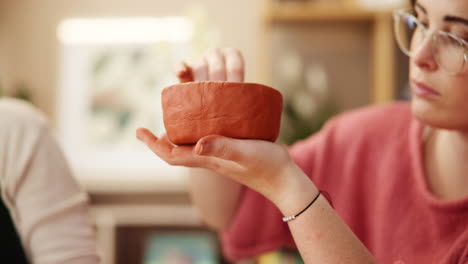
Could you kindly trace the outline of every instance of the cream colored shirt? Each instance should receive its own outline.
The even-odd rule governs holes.
[[[95,238],[88,212],[88,196],[79,186],[74,179],[61,151],[48,131],[46,119],[31,106],[25,103],[11,99],[0,99],[0,190],[1,198],[8,208],[12,217],[26,253],[31,263],[43,264],[70,263],[90,264],[99,263]]]

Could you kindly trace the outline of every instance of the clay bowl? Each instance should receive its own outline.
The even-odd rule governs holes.
[[[179,145],[186,144],[193,144],[203,137],[214,134],[239,139],[255,139],[266,140],[274,142],[278,137],[280,126],[282,107],[282,96],[280,92],[270,87],[261,84],[214,81],[206,82],[193,82],[176,84],[165,88],[162,92],[163,119],[167,134],[172,143]]]

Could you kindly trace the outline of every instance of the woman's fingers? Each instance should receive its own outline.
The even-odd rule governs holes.
[[[224,57],[225,59],[226,71],[226,75],[227,81],[238,82],[243,82],[244,80],[244,68],[245,70],[244,61],[241,53],[239,50],[232,48],[227,48],[223,50]]]
[[[194,146],[179,146],[172,144],[166,134],[158,138],[151,132],[145,128],[138,128],[137,131],[137,138],[143,142],[158,156],[170,165],[179,166],[194,167],[209,168],[212,162],[210,157],[205,157],[194,154],[193,150]]]
[[[206,60],[208,64],[209,80],[220,81],[226,81],[226,68],[224,54],[218,49],[212,49],[208,51],[208,52],[205,56],[205,60]]]
[[[203,58],[195,64],[192,68],[193,76],[195,81],[200,81],[198,82],[204,81],[208,81],[209,79],[209,69],[207,61],[206,62],[205,58]]]
[[[192,68],[182,61],[178,64],[175,72],[178,79],[181,83],[194,81],[194,77],[193,75]]]
[[[148,129],[144,128],[138,128],[136,134],[137,138],[145,143],[155,154],[164,159],[169,158],[170,158],[172,151],[173,147],[171,143],[167,140],[163,140],[163,138],[159,139],[151,132]]]
[[[241,52],[239,50],[232,48],[226,48],[221,51],[220,49],[210,49],[203,58],[193,65],[189,66],[184,62],[178,63],[176,70],[176,75],[180,82],[205,81],[222,81],[243,82],[244,80],[245,69],[244,62]]]
[[[177,165],[173,164],[176,159],[177,154],[183,155],[180,150],[174,151],[177,147],[170,142],[166,135],[164,135],[160,138],[158,138],[147,129],[145,128],[138,128],[137,131],[137,138],[142,141],[158,156],[164,160],[168,163],[172,165]],[[185,154],[190,154],[191,150],[190,150]]]
[[[227,147],[226,149],[233,149],[228,147],[230,142],[228,138],[217,136],[210,136],[206,137],[197,144],[197,147],[204,146],[204,150],[202,151],[195,149],[193,145],[189,146],[177,146],[171,143],[166,134],[158,138],[147,129],[145,128],[139,128],[137,131],[137,138],[143,142],[158,156],[170,165],[206,168],[214,169],[226,166],[221,166],[221,163],[225,164],[227,160],[236,159],[241,159],[236,157],[238,153],[237,151],[229,152],[224,152],[219,148]]]

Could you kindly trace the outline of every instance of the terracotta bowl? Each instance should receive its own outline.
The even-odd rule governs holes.
[[[280,126],[282,107],[282,96],[280,92],[270,87],[258,84],[214,81],[207,82],[192,82],[173,85],[166,88],[162,91],[162,102],[164,123],[168,137],[175,144],[194,144],[202,137],[215,134],[233,138],[266,140],[274,142],[278,137]]]

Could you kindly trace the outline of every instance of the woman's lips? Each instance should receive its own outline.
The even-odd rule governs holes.
[[[431,97],[440,96],[441,94],[424,83],[413,80],[412,82],[413,84],[413,93],[418,96],[421,97]]]

